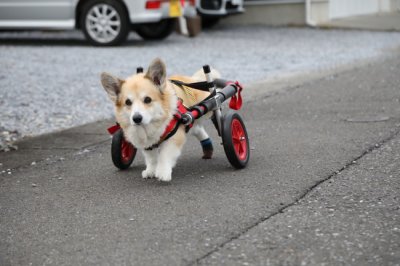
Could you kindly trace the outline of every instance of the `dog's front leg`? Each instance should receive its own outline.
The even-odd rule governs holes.
[[[151,178],[155,177],[157,163],[158,151],[157,149],[152,149],[154,150],[143,150],[144,158],[145,158],[146,168],[143,172],[142,170],[142,177],[145,178]]]
[[[172,170],[172,169],[175,165],[179,156],[180,156],[183,143],[178,143],[173,140],[171,140],[164,143],[163,144],[160,148],[161,148],[159,155],[158,162],[156,170],[156,176],[158,180],[167,182],[171,180]]]

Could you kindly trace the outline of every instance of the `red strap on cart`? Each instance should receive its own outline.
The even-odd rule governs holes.
[[[161,135],[161,140],[165,140],[170,137],[177,131],[173,132],[175,129],[179,126],[178,123],[180,123],[180,120],[182,116],[182,114],[186,113],[187,111],[186,107],[183,105],[181,100],[178,100],[177,107],[177,111],[174,115],[173,118],[168,125],[165,130],[162,136]],[[172,132],[171,136],[167,136]]]
[[[242,107],[242,101],[241,92],[243,89],[242,85],[237,81],[235,82],[230,82],[226,85],[231,85],[231,84],[237,87],[237,94],[233,95],[231,98],[230,103],[229,101],[229,106],[231,109],[238,110]]]
[[[112,126],[107,129],[109,133],[110,134],[112,135],[116,132],[121,128],[119,124],[116,124]]]

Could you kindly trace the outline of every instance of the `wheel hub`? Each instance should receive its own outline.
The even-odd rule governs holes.
[[[100,43],[105,43],[112,42],[119,34],[121,30],[121,19],[117,11],[113,6],[106,4],[97,4],[92,7],[88,12],[85,20],[87,32],[92,39]]]

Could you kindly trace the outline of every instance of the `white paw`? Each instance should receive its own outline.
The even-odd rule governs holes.
[[[157,171],[156,176],[159,181],[167,182],[171,181],[171,171]]]
[[[142,171],[142,178],[147,179],[156,177],[155,176],[154,170],[149,169],[145,169],[147,170]]]

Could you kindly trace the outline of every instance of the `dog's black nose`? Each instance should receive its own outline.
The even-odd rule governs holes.
[[[135,124],[139,124],[141,123],[143,118],[142,115],[138,114],[140,113],[135,113],[132,118],[135,123]]]

